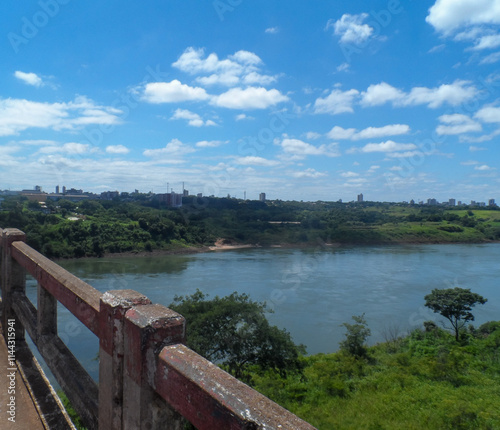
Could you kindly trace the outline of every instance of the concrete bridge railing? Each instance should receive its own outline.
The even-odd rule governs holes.
[[[117,429],[183,429],[183,416],[199,429],[278,429],[311,430],[312,426],[236,379],[185,346],[185,321],[182,316],[163,306],[152,303],[147,297],[133,290],[114,290],[103,294],[34,250],[25,243],[25,234],[18,229],[5,229],[1,231],[2,325],[6,329],[8,320],[14,318],[16,322],[16,339],[22,340],[26,330],[72,404],[88,428],[108,430]],[[57,321],[57,301],[62,304],[99,338],[99,383],[96,384],[58,336]],[[36,308],[25,294],[26,272],[30,273],[38,283]]]

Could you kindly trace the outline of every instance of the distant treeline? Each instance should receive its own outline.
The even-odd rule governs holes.
[[[50,258],[65,258],[91,256],[102,256],[107,253],[140,252],[159,250],[174,250],[185,247],[200,247],[212,245],[221,237],[227,242],[268,246],[275,244],[298,246],[326,244],[443,243],[452,242],[478,242],[500,240],[500,212],[497,207],[464,209],[456,207],[426,206],[366,202],[362,203],[309,202],[281,201],[262,202],[220,198],[184,198],[182,208],[165,207],[155,198],[138,201],[123,201],[116,199],[111,201],[89,200],[76,203],[66,200],[47,202],[43,210],[38,202],[29,201],[22,197],[8,197],[2,203],[0,213],[0,226],[18,228],[26,232],[29,244]]]

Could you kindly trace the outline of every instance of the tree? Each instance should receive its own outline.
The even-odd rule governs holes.
[[[208,300],[208,296],[197,290],[192,296],[175,297],[173,302],[169,307],[182,315],[186,318],[186,334],[188,346],[209,360],[222,364],[236,377],[241,379],[247,376],[245,372],[250,364],[258,365],[263,369],[272,369],[283,375],[289,370],[300,368],[299,356],[305,353],[305,347],[295,345],[288,332],[270,325],[265,315],[267,308],[265,303],[261,303],[250,300],[249,295],[233,293],[225,297]]]
[[[371,335],[371,331],[368,327],[363,314],[359,316],[352,316],[352,318],[356,324],[344,323],[340,326],[344,326],[347,330],[346,339],[339,343],[341,349],[356,357],[363,357],[367,355],[367,350],[365,344],[367,338]]]
[[[474,315],[470,312],[476,304],[484,304],[488,300],[476,293],[472,293],[469,289],[465,289],[457,287],[450,289],[435,289],[429,294],[424,297],[426,301],[425,306],[440,314],[444,317],[449,320],[454,330],[456,340],[459,341],[459,332],[468,321],[474,321]]]

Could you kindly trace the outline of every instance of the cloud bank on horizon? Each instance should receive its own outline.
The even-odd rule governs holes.
[[[285,200],[352,200],[361,192],[367,200],[392,201],[424,200],[428,198],[484,201],[490,198],[499,198],[500,80],[500,0],[438,0],[418,3],[395,0],[312,5],[294,0],[279,8],[261,0],[220,7],[219,3],[186,1],[182,4],[168,4],[155,0],[137,7],[112,0],[98,6],[50,0],[29,8],[17,2],[0,16],[5,33],[1,46],[3,63],[0,85],[0,189],[21,189],[41,185],[50,192],[57,184],[98,192],[108,190],[165,192],[168,182],[174,189],[184,182],[191,193],[256,198],[260,192]],[[82,23],[81,16],[93,17]]]

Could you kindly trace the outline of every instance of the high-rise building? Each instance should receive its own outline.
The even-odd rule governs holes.
[[[173,192],[162,194],[158,194],[157,196],[160,203],[170,207],[182,207],[182,199],[183,195],[181,194],[176,193],[172,191]]]
[[[357,202],[363,202],[363,194],[361,193],[362,194],[358,194],[357,197]]]
[[[448,204],[451,206],[455,206],[456,204],[456,200],[452,198],[450,198]]]
[[[55,189],[55,193],[58,194],[60,193],[60,188],[58,184]]]
[[[266,201],[266,194],[264,193],[260,193],[259,196],[259,201],[264,202]]]
[[[488,204],[490,206],[496,206],[495,199],[489,199]]]

